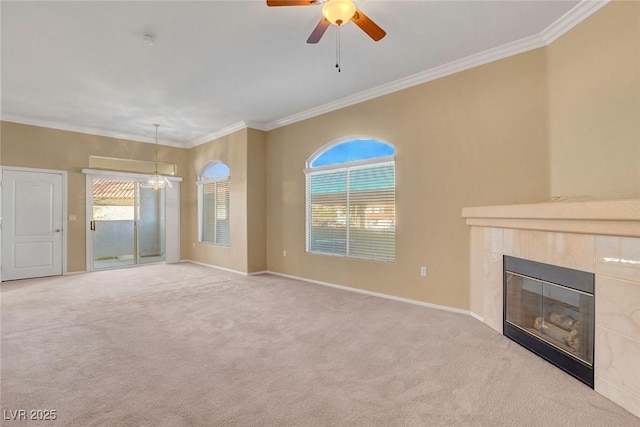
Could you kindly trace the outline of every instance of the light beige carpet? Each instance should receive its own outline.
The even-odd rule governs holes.
[[[640,420],[564,373],[470,317],[329,288],[270,275],[247,277],[188,263],[173,265],[160,265],[2,284],[1,403],[4,419],[10,410],[55,409],[56,423],[3,420],[2,426],[54,425],[67,426],[523,426],[639,426]]]

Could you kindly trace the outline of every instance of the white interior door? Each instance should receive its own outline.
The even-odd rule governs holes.
[[[48,276],[63,275],[63,175],[59,173],[11,170],[4,169],[2,173],[3,188],[2,195],[2,280],[9,280]]]

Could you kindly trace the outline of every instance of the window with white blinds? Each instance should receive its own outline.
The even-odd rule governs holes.
[[[216,162],[207,167],[202,173],[198,184],[199,241],[218,245],[229,246],[230,242],[230,198],[229,169],[224,163]]]
[[[394,150],[392,146],[373,140],[356,140],[334,145],[311,159],[306,170],[307,220],[307,252],[391,262],[395,261],[395,163],[388,149]]]

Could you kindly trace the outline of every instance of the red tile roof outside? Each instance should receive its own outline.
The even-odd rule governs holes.
[[[135,182],[131,181],[110,180],[100,179],[95,179],[93,182],[93,196],[94,200],[99,199],[133,199],[135,194]]]

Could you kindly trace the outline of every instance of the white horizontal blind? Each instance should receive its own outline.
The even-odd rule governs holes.
[[[338,170],[337,171],[312,173],[307,178],[309,201],[308,205],[310,214],[308,230],[308,244],[310,252],[314,252],[341,255],[347,255],[346,243],[347,239],[347,180],[347,170]]]
[[[307,248],[309,252],[329,254],[392,262],[395,258],[395,165],[394,161],[364,166],[340,168],[319,172],[307,172]]]
[[[229,204],[229,184],[228,180],[223,182],[216,182],[216,234],[215,243],[218,244],[228,246],[230,241]]]
[[[202,225],[201,229],[202,231],[201,242],[215,243],[215,218],[214,214],[215,210],[215,198],[216,194],[215,191],[216,183],[207,183],[202,185]]]
[[[229,220],[229,181],[201,183],[202,187],[202,221],[201,228],[202,232],[201,241],[228,246],[230,241]]]
[[[390,262],[395,260],[395,168],[393,163],[350,169],[349,174],[349,256]]]

